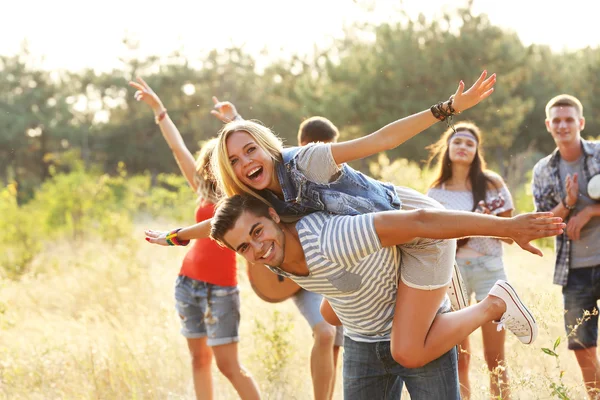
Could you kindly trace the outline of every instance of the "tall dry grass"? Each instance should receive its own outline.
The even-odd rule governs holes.
[[[83,244],[49,243],[31,268],[32,272],[20,281],[2,281],[0,289],[0,398],[13,400],[22,399],[192,399],[193,395],[190,364],[185,341],[179,334],[179,320],[174,310],[173,285],[185,249],[151,246],[141,240],[141,229],[137,229],[132,240],[113,245],[89,241]],[[551,384],[561,384],[560,375],[563,370],[562,385],[567,388],[571,399],[586,398],[577,365],[563,341],[557,348],[559,366],[554,358],[543,353],[541,347],[551,348],[558,337],[564,337],[560,288],[552,285],[553,253],[546,249],[544,258],[537,258],[513,246],[507,246],[506,266],[509,278],[537,317],[541,333],[533,346],[525,346],[512,336],[507,334],[507,352],[514,399],[540,399],[557,398],[552,393]],[[242,306],[241,342],[241,360],[259,382],[265,398],[278,399],[310,399],[312,394],[308,359],[312,342],[311,330],[290,301],[275,305],[265,303],[252,293],[244,273],[240,271]],[[473,399],[488,399],[488,378],[481,348],[481,333],[477,331],[473,335],[472,377]],[[265,337],[265,333],[289,335],[286,359],[266,362],[268,353],[275,345]],[[230,384],[214,368],[217,399],[237,399]],[[341,399],[341,379],[337,380],[335,399]],[[285,340],[276,342],[275,346],[286,345]]]

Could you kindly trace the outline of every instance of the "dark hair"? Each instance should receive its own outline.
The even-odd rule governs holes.
[[[456,132],[463,131],[467,131],[474,135],[477,141],[477,148],[475,156],[471,164],[468,177],[471,184],[471,188],[473,197],[473,212],[477,207],[478,203],[486,198],[486,192],[490,183],[495,185],[493,181],[487,173],[487,166],[482,153],[482,138],[480,129],[473,122],[460,122],[454,125]],[[430,156],[428,162],[428,166],[436,158],[438,159],[437,166],[438,171],[436,177],[430,187],[438,187],[447,181],[452,177],[452,173],[451,162],[449,154],[449,143],[455,133],[450,127],[435,144],[426,147],[430,152]]]
[[[339,132],[336,126],[326,118],[318,116],[309,118],[302,122],[299,128],[298,135],[298,144],[300,145],[315,142],[336,142],[339,135]]]
[[[269,206],[255,197],[248,194],[239,194],[230,197],[221,199],[218,204],[211,222],[211,230],[210,234],[211,238],[229,247],[224,239],[224,235],[232,229],[243,212],[247,211],[259,217],[270,217],[269,210]]]

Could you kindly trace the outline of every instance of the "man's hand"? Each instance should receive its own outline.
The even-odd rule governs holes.
[[[573,175],[567,175],[565,183],[566,197],[565,202],[570,206],[575,205],[577,201],[579,193],[578,178],[578,174],[574,173]]]
[[[235,107],[232,103],[227,101],[221,102],[218,100],[216,96],[213,96],[212,99],[214,103],[214,110],[211,110],[211,114],[223,122],[228,123],[236,119],[239,115]]]
[[[553,216],[552,212],[540,212],[538,213],[526,213],[510,218],[511,225],[509,229],[509,236],[523,249],[537,255],[542,256],[542,251],[528,243],[533,240],[545,237],[555,236],[562,233],[567,224],[562,223],[562,218]]]
[[[455,94],[454,93],[453,107],[457,112],[461,112],[474,106],[484,99],[491,95],[494,90],[493,87],[496,81],[496,74],[492,74],[489,78],[486,79],[487,71],[483,71],[483,72],[473,86],[466,91],[464,91],[465,85],[463,81],[460,81],[458,88]]]
[[[169,245],[166,240],[166,237],[169,232],[170,231],[163,231],[145,230],[145,240],[149,242],[149,243],[156,244],[164,246],[169,246]]]
[[[567,233],[568,237],[572,240],[579,240],[582,228],[587,224],[592,217],[591,213],[589,212],[589,208],[586,207],[580,211],[577,215],[571,217],[567,224]]]

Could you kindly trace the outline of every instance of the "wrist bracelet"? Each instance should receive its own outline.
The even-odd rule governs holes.
[[[166,239],[167,243],[171,246],[187,246],[190,242],[190,240],[182,240],[178,238],[178,232],[183,228],[178,228],[171,231],[166,235]]]
[[[442,102],[438,102],[440,103],[435,104],[429,108],[434,117],[439,120],[441,121],[445,120],[446,116],[442,114],[441,108]]]
[[[455,110],[452,106],[454,99],[454,95],[452,95],[447,102],[445,110],[443,101],[431,106],[430,110],[435,118],[441,121],[446,121],[448,127],[451,128],[454,133],[456,132],[453,122],[453,116],[460,113]]]
[[[564,197],[562,202],[563,206],[570,211],[575,209],[577,201],[576,203],[571,206],[568,205],[566,201],[566,197]]]
[[[454,95],[451,95],[448,101],[448,110],[451,114],[452,115],[456,114],[460,114],[460,112],[457,112],[452,106],[454,99]]]
[[[158,124],[164,119],[167,114],[167,110],[166,108],[162,108],[164,109],[158,114],[160,115],[155,116],[155,123]]]

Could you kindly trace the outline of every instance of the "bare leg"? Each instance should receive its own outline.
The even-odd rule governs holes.
[[[505,338],[505,330],[497,331],[497,325],[491,323],[487,323],[482,326],[484,356],[490,373],[490,386],[491,398],[500,398],[504,400],[510,400],[511,396],[509,382],[508,372],[506,365],[504,348]]]
[[[600,399],[600,361],[597,354],[597,347],[592,347],[579,350],[574,350],[575,355],[579,364],[588,395],[590,399]]]
[[[333,384],[334,376],[335,372],[334,355],[333,351],[336,332],[334,327],[323,321],[314,326],[313,330],[314,342],[311,354],[311,371],[315,400],[330,400],[334,389]]]
[[[338,346],[334,345],[333,352],[333,360],[334,366],[332,379],[331,386],[332,387],[329,400],[332,400],[335,389],[335,384],[337,372],[338,360],[340,348],[340,346]]]
[[[446,287],[429,291],[412,288],[400,281],[399,285],[392,331],[391,346],[392,355],[397,362],[407,368],[413,368],[420,367],[438,358],[469,336],[473,331],[487,322],[500,319],[506,310],[506,305],[502,299],[489,295],[481,302],[458,311],[438,315],[437,312],[447,291]]]
[[[471,389],[469,377],[469,372],[471,353],[470,342],[468,337],[460,343],[458,350],[458,370],[460,387],[461,397],[464,400],[469,400],[470,398]]]
[[[320,310],[321,314],[327,323],[328,322],[330,325],[335,326],[341,326],[342,324],[341,322],[335,313],[335,312],[328,301],[324,298],[322,299]]]
[[[211,349],[206,342],[206,337],[202,338],[194,339],[187,339],[187,342],[191,357],[194,387],[197,400],[213,400],[213,389],[211,367],[213,354]]]
[[[240,363],[238,357],[238,348],[237,343],[224,344],[226,345],[215,346],[212,348],[219,370],[232,384],[242,400],[260,400],[260,393],[257,384],[249,373],[244,368]]]

